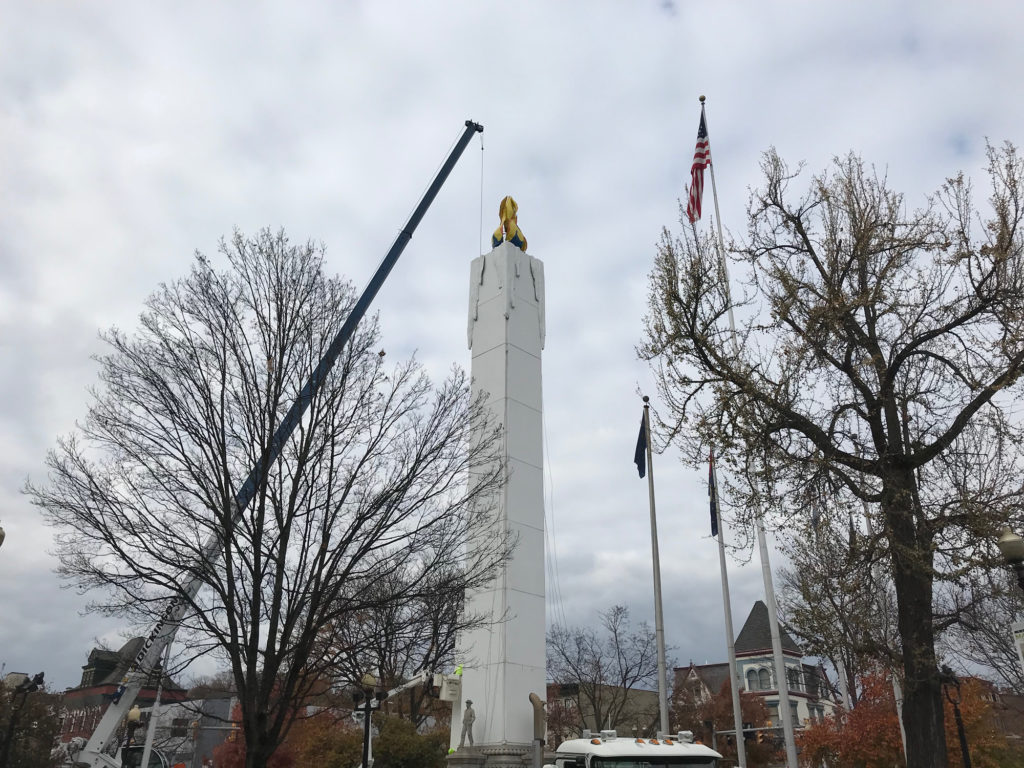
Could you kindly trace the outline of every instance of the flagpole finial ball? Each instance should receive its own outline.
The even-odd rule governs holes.
[[[699,100],[702,103],[706,102],[705,101],[705,95],[700,95]]]
[[[649,403],[650,398],[646,395],[642,397],[642,399],[645,404]]]

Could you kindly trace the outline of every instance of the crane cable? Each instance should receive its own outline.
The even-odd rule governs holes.
[[[480,156],[480,199],[478,243],[479,255],[483,255],[484,249],[483,230],[484,232],[483,217],[484,191],[484,146],[483,133],[479,133],[481,155]]]

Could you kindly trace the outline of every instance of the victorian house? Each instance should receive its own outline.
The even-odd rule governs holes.
[[[782,725],[779,710],[779,694],[774,666],[768,610],[764,602],[756,601],[734,643],[741,689],[762,697],[774,726]],[[781,643],[785,665],[789,703],[795,728],[816,722],[833,713],[838,704],[831,685],[821,665],[805,663],[800,648],[788,633],[780,626]],[[697,700],[707,700],[729,684],[729,663],[691,665],[674,669],[677,690],[687,689]]]

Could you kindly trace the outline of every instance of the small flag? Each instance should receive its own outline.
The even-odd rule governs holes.
[[[640,478],[644,478],[646,473],[646,456],[647,444],[645,422],[642,416],[634,457],[634,463],[636,464]]]
[[[712,536],[718,536],[718,501],[715,470],[714,469],[714,457],[712,448],[709,454],[709,470],[708,491],[710,510],[711,530]]]
[[[696,145],[691,172],[691,182],[687,207],[687,215],[691,223],[701,219],[701,212],[703,188],[703,177],[705,168],[711,163],[709,143],[706,127],[704,112],[702,106]]]

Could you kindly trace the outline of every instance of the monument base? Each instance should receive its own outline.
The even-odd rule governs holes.
[[[465,746],[448,755],[447,759],[449,768],[528,768],[532,765],[533,757],[533,744],[499,744],[489,745]]]

